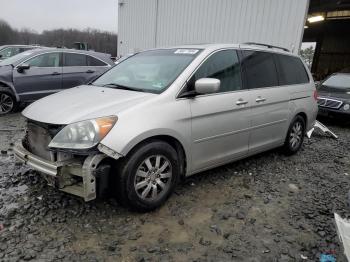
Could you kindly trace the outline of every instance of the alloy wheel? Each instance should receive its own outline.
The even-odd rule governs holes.
[[[303,129],[302,125],[298,120],[293,126],[291,131],[290,134],[289,142],[291,147],[294,149],[294,148],[298,148],[302,140],[303,133]]]
[[[171,184],[172,174],[172,167],[170,162],[165,156],[161,155],[153,155],[144,160],[138,168],[135,176],[134,183],[134,187],[137,194],[141,199],[146,200],[150,200],[155,201],[162,197],[168,190]]]
[[[9,95],[5,93],[0,93],[0,114],[5,114],[11,112],[14,106],[14,102],[12,97]]]

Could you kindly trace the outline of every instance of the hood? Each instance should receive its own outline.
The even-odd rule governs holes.
[[[89,119],[113,115],[118,115],[119,112],[146,101],[158,95],[155,94],[116,89],[87,85],[73,88],[48,96],[37,101],[28,106],[22,113],[25,117],[39,122],[62,125]]]
[[[318,95],[324,97],[337,98],[341,100],[350,100],[350,89],[339,88],[324,86],[322,86],[318,91]]]

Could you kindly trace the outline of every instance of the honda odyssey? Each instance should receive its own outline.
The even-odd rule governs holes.
[[[141,211],[152,210],[162,205],[171,194],[181,178],[274,148],[281,147],[287,155],[295,154],[302,145],[305,133],[313,127],[317,113],[317,95],[311,74],[299,57],[289,52],[270,46],[265,47],[254,44],[210,44],[148,50],[132,55],[88,85],[79,86],[44,98],[28,106],[22,113],[28,122],[26,136],[15,148],[16,157],[41,173],[50,184],[65,192],[80,196],[87,201],[94,199],[108,188],[114,193],[120,204]]]

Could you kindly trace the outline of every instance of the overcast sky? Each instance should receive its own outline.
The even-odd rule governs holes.
[[[0,0],[0,18],[8,22],[13,27],[18,29],[25,28],[30,28],[40,32],[46,29],[69,28],[84,29],[89,27],[92,28],[114,32],[117,33],[117,16],[118,0]]]

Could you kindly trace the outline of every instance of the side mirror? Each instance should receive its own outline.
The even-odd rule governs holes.
[[[21,73],[25,70],[28,70],[30,67],[30,65],[26,64],[22,64],[18,66],[17,69],[18,72]]]
[[[218,92],[220,87],[220,81],[219,79],[211,78],[201,78],[195,82],[195,89],[196,93],[201,94],[209,94]]]

